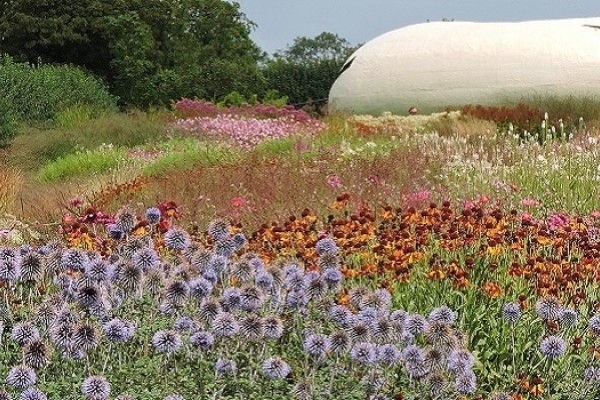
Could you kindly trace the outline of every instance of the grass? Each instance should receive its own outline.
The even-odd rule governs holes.
[[[99,174],[104,173],[116,168],[125,161],[126,153],[125,148],[117,148],[107,147],[96,150],[65,155],[42,167],[38,175],[39,181],[46,183],[78,177],[93,174]]]

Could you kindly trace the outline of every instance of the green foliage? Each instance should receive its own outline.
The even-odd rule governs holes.
[[[291,104],[301,104],[314,103],[321,104],[328,98],[329,90],[337,77],[346,59],[357,48],[350,45],[348,41],[332,33],[324,32],[313,38],[300,37],[295,39],[293,44],[284,51],[275,53],[274,58],[267,63],[263,70],[264,75],[267,82],[267,87],[275,89],[288,98]]]
[[[97,79],[80,69],[72,66],[34,65],[26,63],[16,63],[10,56],[0,56],[0,97],[12,99],[14,113],[19,120],[31,123],[49,122],[55,119],[58,113],[70,107],[83,106],[89,106],[95,116],[116,109],[116,99],[108,93],[104,85]]]
[[[69,178],[96,173],[103,173],[117,167],[121,161],[125,158],[125,149],[115,149],[111,147],[106,147],[96,150],[77,153],[67,155],[45,165],[40,171],[37,178],[42,182],[50,182],[62,180]]]
[[[4,96],[0,96],[0,147],[6,147],[12,140],[15,136],[17,131],[17,126],[16,117],[13,104],[10,98]]]
[[[117,2],[102,0],[86,0],[75,3],[43,0],[32,6],[29,0],[16,0],[7,3],[0,10],[0,52],[5,52],[25,61],[34,62],[41,58],[44,62],[73,64],[81,66],[106,79],[114,93],[120,97],[122,105],[143,107],[168,104],[170,100],[186,97],[195,98],[220,99],[235,89],[245,95],[262,92],[264,83],[256,62],[263,56],[249,36],[254,25],[240,11],[239,4],[220,0],[186,0],[171,2],[156,0]]]

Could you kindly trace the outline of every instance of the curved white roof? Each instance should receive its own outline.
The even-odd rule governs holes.
[[[409,107],[416,106],[423,112],[447,107],[469,104],[493,104],[535,94],[554,95],[600,96],[600,18],[588,18],[504,23],[436,22],[413,25],[386,33],[366,43],[349,58],[330,92],[329,103],[333,110],[345,110],[357,113],[380,113],[384,111],[406,113]]]

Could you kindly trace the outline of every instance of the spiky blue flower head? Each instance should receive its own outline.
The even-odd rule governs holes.
[[[220,358],[216,361],[215,365],[215,369],[217,374],[220,375],[229,375],[234,373],[237,369],[237,365],[235,361],[228,359]]]
[[[331,345],[330,340],[327,336],[319,334],[310,334],[305,338],[303,345],[304,352],[311,356],[319,359],[324,358],[329,351]]]
[[[381,364],[387,365],[391,365],[396,364],[400,361],[401,357],[401,353],[397,346],[393,344],[384,344],[377,346],[376,352],[377,350],[377,362]]]
[[[343,274],[337,269],[333,268],[329,268],[322,273],[322,277],[325,282],[330,290],[335,290],[339,289],[341,282],[343,278]]]
[[[41,257],[36,253],[30,251],[22,255],[20,261],[21,280],[26,281],[35,281],[39,279],[42,275],[44,271],[44,266]]]
[[[102,325],[102,329],[104,334],[110,341],[117,342],[123,342],[127,341],[130,337],[130,328],[123,320],[119,319],[113,319],[106,322]]]
[[[245,311],[255,311],[260,308],[263,304],[265,300],[265,296],[262,290],[257,287],[253,285],[247,285],[240,289],[241,301],[241,309]]]
[[[552,296],[547,296],[536,302],[536,312],[538,316],[542,319],[547,320],[558,321],[562,313],[562,306],[560,302],[556,297]]]
[[[217,283],[218,279],[217,273],[216,273],[214,269],[210,268],[206,268],[202,273],[202,278],[210,282],[213,286]]]
[[[190,294],[193,298],[199,301],[211,295],[213,290],[213,283],[210,281],[202,277],[193,280],[189,282]]]
[[[132,261],[136,266],[144,271],[150,270],[157,269],[160,264],[160,259],[158,255],[154,249],[148,248],[142,248],[134,253],[132,256]]]
[[[29,387],[22,392],[18,398],[18,400],[47,400],[47,398],[46,394],[37,388],[35,387]]]
[[[103,376],[88,376],[83,382],[81,386],[81,393],[89,400],[105,400],[109,397],[111,390],[111,385]]]
[[[379,311],[375,308],[369,307],[361,309],[358,313],[354,315],[355,322],[359,321],[364,323],[368,325],[372,329],[374,328],[380,315]]]
[[[211,257],[209,261],[207,266],[207,270],[213,270],[218,274],[222,274],[228,272],[231,266],[231,263],[229,258],[225,256],[217,254]]]
[[[46,255],[50,254],[52,251],[51,247],[47,245],[41,245],[37,250],[38,254],[43,255],[43,256]]]
[[[444,305],[440,307],[434,308],[430,313],[428,318],[430,322],[443,322],[449,325],[451,325],[455,322],[456,318],[456,314],[453,310],[448,307]]]
[[[181,251],[187,249],[191,244],[191,240],[189,234],[184,230],[179,228],[173,227],[166,232],[164,236],[164,240],[166,247],[172,250]]]
[[[291,367],[283,360],[279,357],[272,357],[265,360],[262,365],[262,369],[265,375],[271,379],[283,379],[288,376],[291,371]]]
[[[326,254],[336,254],[338,250],[338,248],[335,242],[330,238],[323,238],[318,241],[315,246],[319,255]]]
[[[258,287],[264,291],[267,291],[272,288],[274,282],[274,278],[272,274],[264,269],[260,269],[256,274],[254,278],[255,283],[257,287]]]
[[[230,234],[231,226],[228,221],[222,219],[218,219],[211,222],[208,227],[208,233],[216,240],[225,240],[229,238]]]
[[[376,346],[372,343],[364,342],[353,344],[350,354],[350,358],[354,361],[358,362],[362,364],[369,365],[375,363],[377,356],[377,350]]]
[[[264,334],[265,338],[272,339],[276,339],[280,338],[283,334],[284,330],[283,322],[279,317],[275,316],[268,316],[263,318]]]
[[[236,251],[236,246],[233,241],[234,240],[228,239],[219,240],[215,241],[214,247],[213,249],[216,254],[223,257],[230,258]]]
[[[81,272],[85,271],[86,264],[89,260],[83,251],[77,248],[70,248],[63,253],[61,258],[61,262],[63,267],[77,272],[81,271]]]
[[[406,361],[404,365],[408,376],[412,379],[418,379],[422,378],[427,375],[430,371],[429,367],[424,361],[412,362]]]
[[[283,270],[284,272],[284,277],[287,279],[288,276],[292,275],[296,275],[300,274],[302,277],[304,274],[304,272],[300,265],[294,262],[293,262],[286,265]]]
[[[401,354],[403,359],[408,363],[420,363],[424,361],[424,354],[423,349],[415,345],[412,344],[407,346],[402,350]]]
[[[179,332],[185,332],[190,331],[191,327],[192,327],[193,319],[188,316],[180,316],[174,321],[173,328],[174,329]]]
[[[472,354],[466,350],[462,349],[453,350],[448,358],[448,369],[453,372],[457,374],[463,374],[468,371],[472,370],[474,363],[474,358]]]
[[[308,301],[306,294],[303,290],[298,290],[294,291],[288,291],[285,301],[286,307],[292,310],[299,310],[303,308],[307,305]]]
[[[405,322],[409,315],[409,313],[403,310],[399,309],[397,310],[392,311],[389,317],[391,322],[398,324],[402,326],[403,326]]]
[[[600,336],[600,314],[597,314],[590,318],[588,322],[588,326],[594,335],[599,336]]]
[[[235,287],[229,287],[224,289],[222,295],[221,302],[224,308],[229,311],[232,311],[240,308],[242,303],[242,299],[241,294],[239,289]]]
[[[502,313],[502,317],[507,321],[511,323],[513,323],[519,320],[521,315],[521,310],[519,304],[513,302],[509,302],[503,306]]]
[[[148,208],[145,212],[145,217],[148,223],[152,224],[156,224],[160,222],[161,216],[161,212],[158,208],[154,207],[150,207],[152,208]]]
[[[211,324],[211,330],[214,335],[218,337],[222,337],[229,338],[235,336],[239,332],[240,328],[239,324],[237,320],[234,315],[228,312],[220,312],[214,319]]]
[[[543,355],[549,358],[557,358],[561,356],[565,353],[567,348],[565,342],[561,337],[557,336],[548,336],[541,342],[540,349]]]
[[[424,333],[427,328],[428,324],[426,318],[419,314],[412,314],[407,317],[405,321],[404,326],[405,330],[415,336]]]
[[[199,348],[203,350],[208,350],[213,347],[214,341],[214,336],[210,332],[202,331],[198,331],[191,335],[189,340],[192,345]]]
[[[342,305],[335,305],[330,308],[329,312],[329,316],[331,319],[333,321],[341,327],[346,329],[351,327],[353,323],[354,315],[346,306]]]
[[[37,376],[33,368],[24,365],[20,365],[14,367],[9,370],[7,377],[7,383],[16,389],[21,390],[25,389],[34,385],[37,380]]]
[[[112,240],[118,241],[124,238],[125,237],[125,233],[121,227],[120,227],[116,224],[107,224],[106,229],[107,227],[107,232],[109,236]]]
[[[471,394],[475,392],[477,388],[476,377],[472,371],[465,371],[467,372],[457,375],[454,386],[457,392],[464,394]]]
[[[246,236],[242,233],[236,233],[230,239],[233,246],[235,250],[233,251],[237,251],[239,250],[246,245],[247,241],[247,240]]]
[[[21,322],[14,325],[11,331],[11,339],[17,342],[21,347],[28,343],[32,341],[40,339],[40,333],[36,326],[29,322],[25,322]]]
[[[573,326],[577,325],[578,319],[578,312],[572,309],[564,309],[562,312],[560,319],[560,323],[562,327],[567,328],[573,327]]]
[[[286,288],[290,291],[301,291],[305,290],[307,285],[304,274],[299,271],[294,271],[289,273],[285,273],[285,282]]]
[[[153,346],[157,352],[170,354],[175,352],[180,349],[183,343],[182,340],[181,335],[177,332],[173,330],[160,330],[154,334],[152,338],[152,342]]]
[[[85,271],[83,272],[86,274],[84,275],[97,282],[100,282],[108,280],[110,271],[110,265],[105,261],[100,259],[90,262],[85,265]]]
[[[14,281],[18,279],[21,275],[20,263],[21,257],[19,253],[15,249],[4,247],[0,249],[0,280],[9,281]]]
[[[136,217],[134,213],[128,208],[122,208],[116,216],[116,220],[115,224],[124,232],[128,233],[132,231],[136,224]]]
[[[598,367],[590,366],[585,369],[583,375],[583,379],[596,385],[600,383],[600,367]]]

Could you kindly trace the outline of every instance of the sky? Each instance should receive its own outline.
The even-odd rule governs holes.
[[[355,45],[366,42],[386,32],[413,24],[452,18],[457,21],[495,22],[588,17],[600,17],[600,0],[502,0],[496,1],[478,0],[289,0],[235,0],[240,6],[242,12],[258,26],[250,36],[260,48],[270,54],[278,50],[285,49],[298,36],[313,37],[324,31],[334,33]]]

